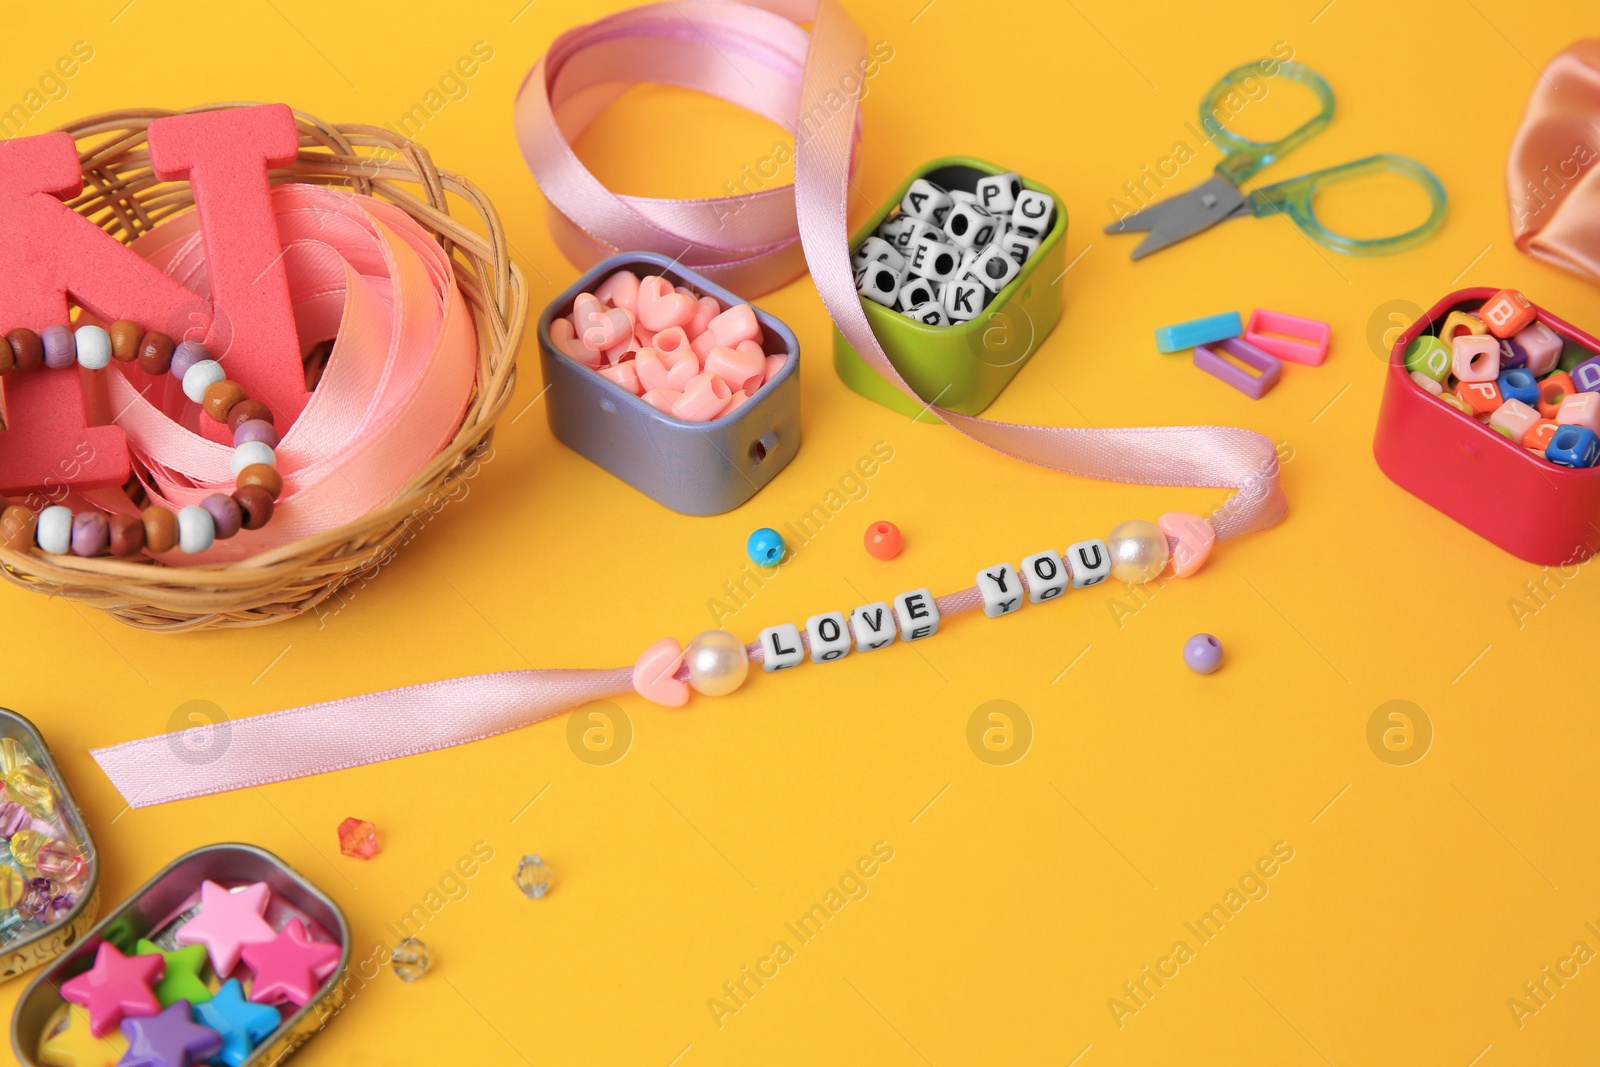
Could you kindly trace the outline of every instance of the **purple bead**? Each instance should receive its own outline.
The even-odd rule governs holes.
[[[64,369],[76,364],[76,347],[72,332],[65,326],[57,324],[46,327],[40,334],[43,344],[45,365],[53,369]]]
[[[280,436],[272,423],[259,419],[251,419],[241,423],[234,433],[234,443],[235,447],[251,441],[262,442],[275,449],[280,442]]]
[[[109,525],[105,516],[98,512],[79,512],[74,515],[71,533],[71,550],[73,554],[84,557],[104,556],[109,546]]]
[[[0,838],[9,841],[11,837],[21,830],[28,828],[31,824],[31,817],[26,810],[20,803],[13,801],[7,801],[0,805]]]
[[[1214,671],[1220,666],[1222,655],[1222,647],[1216,638],[1208,634],[1197,634],[1188,639],[1184,647],[1183,654],[1185,663],[1192,671],[1202,674],[1208,674]]]
[[[1501,338],[1500,345],[1500,370],[1515,369],[1526,367],[1528,360],[1528,354],[1525,348],[1513,338]]]
[[[242,514],[238,504],[231,496],[220,493],[214,493],[201,500],[200,507],[210,514],[214,523],[214,537],[219,540],[232,537],[240,531],[242,524]]]
[[[181,382],[187,371],[198,362],[212,358],[205,346],[197,342],[184,341],[177,345],[172,354],[169,373]]]

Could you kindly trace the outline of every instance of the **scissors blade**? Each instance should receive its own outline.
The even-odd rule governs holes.
[[[1226,219],[1249,212],[1244,196],[1234,184],[1218,174],[1186,193],[1154,205],[1107,228],[1107,232],[1129,232],[1148,231],[1144,240],[1134,249],[1131,258],[1136,260],[1209,228]]]

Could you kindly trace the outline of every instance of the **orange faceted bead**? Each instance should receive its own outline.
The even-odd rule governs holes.
[[[376,855],[379,850],[375,827],[369,822],[351,817],[346,819],[338,825],[338,835],[341,852],[345,855],[366,860]]]

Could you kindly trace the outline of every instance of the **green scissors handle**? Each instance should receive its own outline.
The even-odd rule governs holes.
[[[1335,100],[1332,89],[1322,77],[1310,68],[1296,62],[1276,62],[1276,73],[1268,73],[1275,61],[1259,60],[1244,64],[1228,72],[1203,97],[1200,107],[1200,121],[1207,134],[1226,155],[1215,170],[1237,185],[1322,130],[1334,116]],[[1235,114],[1279,77],[1305,85],[1314,93],[1321,105],[1318,113],[1282,138],[1272,141],[1253,141],[1226,128],[1225,118]],[[1229,97],[1238,97],[1239,103],[1231,103]]]
[[[1418,244],[1442,226],[1446,208],[1446,194],[1438,179],[1423,165],[1406,157],[1390,154],[1380,154],[1321,170],[1257,189],[1248,196],[1247,204],[1256,217],[1279,213],[1287,214],[1296,225],[1316,242],[1338,252],[1354,255],[1373,255],[1397,252]],[[1392,236],[1377,238],[1355,238],[1333,232],[1322,225],[1313,208],[1314,195],[1323,186],[1377,172],[1392,173],[1410,179],[1420,186],[1431,201],[1429,216],[1415,228]]]

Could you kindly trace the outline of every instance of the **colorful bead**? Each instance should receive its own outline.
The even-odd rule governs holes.
[[[983,610],[987,617],[994,618],[1019,610],[1023,602],[1022,583],[1017,571],[1008,563],[1001,563],[977,571],[976,584],[983,601]]]
[[[342,950],[338,944],[314,940],[309,936],[302,921],[297,918],[290,919],[271,942],[246,946],[240,956],[253,975],[249,999],[255,1003],[270,1004],[288,1003],[301,1007],[311,1001],[322,982],[337,969]]]
[[[1596,355],[1573,340],[1565,340],[1558,364],[1558,370],[1570,372],[1572,368]]]
[[[121,1023],[121,1032],[128,1042],[128,1050],[117,1067],[185,1067],[211,1058],[222,1050],[223,1038],[215,1031],[193,1021],[191,1004],[181,1001],[166,1007],[153,1017],[124,1019]]]
[[[107,331],[98,325],[87,324],[77,328],[74,334],[74,343],[77,365],[89,370],[100,370],[109,365],[112,357],[111,339]]]
[[[134,362],[137,358],[144,333],[138,323],[125,319],[115,321],[109,331],[113,359],[119,362]]]
[[[773,528],[760,528],[751,533],[747,540],[746,551],[750,559],[759,566],[774,567],[783,561],[786,553],[786,545],[781,535]]]
[[[237,476],[241,474],[245,468],[256,465],[261,465],[275,468],[276,464],[275,452],[271,447],[260,441],[248,441],[236,447],[231,458],[231,470]]]
[[[1444,390],[1440,382],[1418,371],[1414,371],[1409,374],[1414,383],[1434,396],[1440,396]]]
[[[1157,328],[1154,333],[1158,352],[1171,353],[1237,337],[1243,333],[1243,322],[1237,310]]]
[[[1521,442],[1522,446],[1543,456],[1550,440],[1559,428],[1559,424],[1551,420],[1541,419],[1528,430]]]
[[[200,403],[204,400],[205,392],[211,385],[226,380],[226,375],[220,363],[210,359],[202,359],[195,362],[183,371],[181,380],[183,393],[193,402]],[[182,353],[184,346],[180,344],[179,353],[174,356],[173,374],[177,374],[177,355]]]
[[[1502,396],[1506,402],[1514,400],[1519,401],[1532,408],[1536,408],[1540,395],[1538,381],[1533,373],[1525,369],[1515,368],[1502,371],[1496,380]]]
[[[1521,444],[1532,429],[1541,421],[1539,413],[1535,408],[1520,400],[1509,399],[1491,414],[1489,421],[1491,428],[1501,431],[1513,442]]]
[[[879,560],[889,560],[898,556],[903,546],[903,537],[895,523],[880,520],[870,525],[864,534],[864,543],[868,554]]]
[[[239,978],[229,978],[212,998],[194,1009],[199,1021],[222,1036],[222,1049],[210,1062],[219,1063],[226,1067],[241,1067],[258,1044],[264,1041],[278,1029],[282,1020],[278,1009],[272,1006],[252,1003],[245,998]]]
[[[245,399],[228,411],[227,424],[230,430],[235,430],[245,421],[259,420],[274,424],[274,416],[268,406],[259,400]]]
[[[39,514],[36,529],[36,541],[39,548],[46,553],[59,555],[67,553],[71,546],[73,515],[71,509],[60,505],[52,505],[43,509]]]
[[[1405,351],[1405,368],[1415,375],[1423,375],[1437,382],[1442,382],[1451,371],[1451,347],[1439,338],[1429,335],[1422,335],[1413,340]]]
[[[685,649],[683,658],[689,674],[689,684],[699,693],[709,696],[722,696],[737,690],[746,680],[749,663],[747,650],[734,634],[714,629],[693,637]]]
[[[852,639],[848,631],[845,616],[837,612],[829,612],[811,616],[806,623],[806,636],[812,663],[830,662],[844,657],[851,649]]]
[[[1280,359],[1311,366],[1321,366],[1326,359],[1331,335],[1331,326],[1324,322],[1287,314],[1260,309],[1254,309],[1244,331],[1244,340]]]
[[[1097,538],[1071,544],[1064,555],[1070,571],[1072,588],[1085,588],[1102,582],[1111,574],[1111,566],[1106,543]]]
[[[1535,320],[1536,313],[1527,298],[1517,290],[1503,289],[1494,294],[1479,309],[1479,315],[1490,333],[1499,338],[1509,337],[1519,332]]]
[[[213,493],[202,499],[199,505],[212,517],[214,537],[217,540],[229,539],[238,533],[242,525],[242,514],[238,505],[231,496],[220,493]]]
[[[254,419],[243,422],[234,430],[233,441],[236,446],[252,441],[257,441],[276,449],[280,443],[280,436],[276,428],[266,420]]]
[[[1475,416],[1488,414],[1500,406],[1502,399],[1496,382],[1490,381],[1459,381],[1455,389],[1455,396],[1465,405],[1469,413]]]
[[[18,832],[27,828],[31,821],[31,816],[23,805],[14,800],[7,800],[0,804],[0,839],[8,841]]]
[[[34,829],[22,829],[13,834],[9,841],[11,859],[26,873],[33,874],[34,862],[39,852],[50,839],[44,834]]]
[[[136,955],[160,955],[164,962],[164,974],[153,990],[159,1002],[165,1007],[180,1000],[187,1001],[193,1006],[210,1000],[213,994],[199,973],[206,963],[207,953],[204,945],[191,945],[169,951],[146,939],[136,941]]]
[[[632,671],[632,684],[638,694],[657,704],[668,707],[680,707],[687,703],[689,696],[689,685],[673,677],[682,663],[683,649],[679,642],[669,637],[656,642],[644,650],[635,662]]]
[[[247,397],[243,388],[239,383],[224,378],[209,385],[206,389],[200,402],[208,417],[218,423],[226,423],[228,414],[233,406],[243,401]]]
[[[169,371],[173,376],[181,381],[185,379],[189,370],[198,363],[208,361],[215,362],[206,347],[199,342],[184,341],[176,345],[171,356]]]
[[[1487,333],[1487,329],[1481,318],[1474,314],[1458,310],[1449,313],[1439,331],[1440,340],[1449,347],[1457,337],[1467,335],[1483,335]]]
[[[143,550],[145,543],[145,535],[143,522],[139,516],[120,514],[109,516],[109,551],[113,556],[126,558],[137,555]]]
[[[1200,570],[1208,559],[1216,540],[1216,530],[1209,520],[1190,513],[1169,512],[1159,516],[1157,523],[1158,528],[1171,545],[1170,557],[1162,575],[1183,578],[1191,576]]]
[[[1143,520],[1128,520],[1113,529],[1107,539],[1107,543],[1112,575],[1128,584],[1143,584],[1159,576],[1167,563],[1168,547],[1166,536],[1156,524]]]
[[[95,557],[105,554],[109,545],[109,526],[105,516],[98,512],[82,512],[74,515],[71,538],[72,554],[82,557]]]
[[[899,626],[902,641],[909,642],[931,637],[937,632],[941,618],[937,603],[929,590],[921,589],[900,594],[895,597],[893,603],[896,620]]]
[[[177,945],[205,944],[214,970],[220,975],[230,973],[237,964],[244,946],[269,942],[276,936],[276,931],[263,918],[271,894],[267,883],[257,882],[232,892],[210,879],[201,883],[198,913],[176,929],[175,941]]]
[[[1222,655],[1222,647],[1216,638],[1208,634],[1196,634],[1186,641],[1183,651],[1183,658],[1189,669],[1200,674],[1208,674],[1213,672],[1220,666]]]
[[[342,821],[337,828],[337,836],[341,853],[349,857],[367,860],[372,858],[378,854],[379,848],[375,826],[366,820],[350,817]]]
[[[1500,370],[1500,348],[1498,339],[1486,336],[1466,335],[1456,338],[1452,344],[1452,370],[1456,378],[1463,382],[1495,382]]]
[[[169,372],[175,348],[173,339],[162,333],[153,331],[145,334],[140,344],[137,360],[140,369],[151,376],[160,376]]]
[[[1583,426],[1600,435],[1600,393],[1580,392],[1566,397],[1561,403],[1557,411],[1555,420],[1558,424]]]
[[[153,505],[144,509],[140,516],[144,531],[145,546],[150,552],[158,554],[166,552],[177,546],[180,532],[177,516],[171,511],[163,507]]]
[[[43,345],[41,337],[32,329],[21,328],[10,331],[4,336],[13,353],[16,371],[26,372],[38,369],[43,363]]]
[[[1544,323],[1534,321],[1508,339],[1524,354],[1526,369],[1536,377],[1542,376],[1556,367],[1564,347],[1563,339]]]
[[[763,670],[768,673],[797,666],[805,660],[805,654],[799,629],[791,622],[763,629],[758,636],[758,641],[763,651]]]
[[[1444,393],[1438,398],[1444,403],[1467,415],[1473,415],[1473,411],[1470,405],[1453,393]]]
[[[44,365],[51,369],[65,369],[77,363],[72,332],[65,325],[55,324],[45,328],[41,334],[44,352]]]
[[[209,512],[196,504],[181,508],[177,515],[179,534],[178,544],[179,550],[187,554],[193,554],[205,551],[211,547],[215,539],[215,523]]]
[[[1587,427],[1574,425],[1560,425],[1545,448],[1544,455],[1549,462],[1565,467],[1578,468],[1593,467],[1600,456],[1600,437]]]
[[[1574,366],[1570,373],[1571,380],[1577,390],[1588,392],[1600,392],[1600,355],[1579,363]]]
[[[18,505],[12,505],[6,507],[0,515],[0,541],[8,548],[19,550],[35,544],[35,533],[37,525],[37,516],[31,509]]]
[[[1578,391],[1572,379],[1567,373],[1558,371],[1541,380],[1539,384],[1540,397],[1537,406],[1542,417],[1553,420],[1562,402],[1566,397]]]
[[[160,1006],[150,986],[160,977],[164,966],[162,959],[145,956],[125,957],[112,943],[102,941],[96,951],[95,961],[90,969],[62,983],[60,987],[61,996],[69,1002],[88,1009],[91,1033],[96,1037],[103,1037],[115,1031],[123,1017],[147,1017],[159,1014]]]
[[[247,530],[261,529],[269,521],[275,509],[273,497],[266,489],[256,485],[242,485],[233,492],[232,497],[240,512],[242,527]]]
[[[236,483],[239,487],[258,486],[266,490],[275,501],[281,496],[283,485],[282,477],[272,464],[252,464],[238,472]]]

